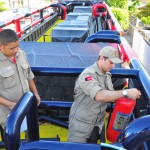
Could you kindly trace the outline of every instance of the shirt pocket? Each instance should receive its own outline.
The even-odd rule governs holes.
[[[10,88],[14,87],[16,84],[16,80],[14,74],[15,74],[13,69],[9,70],[6,70],[8,71],[2,72],[0,73],[1,79],[1,81],[3,88],[7,89]]]
[[[23,74],[25,78],[28,78],[28,70],[29,66],[27,64],[23,64],[21,65],[23,72]]]
[[[95,121],[93,120],[94,118],[91,111],[89,111],[84,109],[82,110],[81,108],[79,112],[79,109],[75,116],[76,120],[75,125],[74,123],[75,129],[75,130],[79,131],[86,134],[92,133],[91,132],[94,126]]]

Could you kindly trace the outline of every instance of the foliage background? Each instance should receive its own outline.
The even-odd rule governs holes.
[[[112,7],[111,9],[117,19],[121,26],[124,30],[127,30],[129,26],[129,13],[127,9],[123,9],[117,8]]]
[[[106,2],[111,8],[111,9],[113,12],[118,21],[123,29],[126,30],[129,26],[129,21],[130,15],[134,16],[138,18],[145,24],[150,24],[150,2],[143,8],[139,9],[135,6],[138,6],[140,4],[140,0],[131,0],[131,4],[129,6],[128,4],[128,0],[107,0]]]
[[[129,25],[129,17],[128,4],[128,0],[107,0],[106,2],[110,7],[116,18],[120,24],[123,29],[124,30],[128,29]]]
[[[0,2],[0,12],[7,10],[6,9],[4,6],[5,2]]]
[[[144,8],[138,11],[137,10],[136,16],[145,24],[150,24],[150,3],[148,3]]]

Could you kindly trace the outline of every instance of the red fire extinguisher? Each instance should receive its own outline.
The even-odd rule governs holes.
[[[110,118],[110,119],[107,130],[107,139],[111,142],[116,142],[118,136],[120,132],[125,126],[125,125],[130,122],[129,121],[135,105],[136,104],[136,100],[124,98],[119,98],[121,99],[116,100],[115,106]]]

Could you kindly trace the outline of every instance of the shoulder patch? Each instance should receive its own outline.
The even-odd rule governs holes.
[[[85,78],[85,81],[89,81],[92,80],[92,76],[89,76]]]

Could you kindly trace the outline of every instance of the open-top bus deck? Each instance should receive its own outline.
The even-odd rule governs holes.
[[[20,48],[25,51],[32,70],[35,75],[35,82],[42,100],[40,105],[37,109],[34,95],[30,92],[25,94],[12,111],[7,121],[5,133],[5,147],[7,150],[26,149],[59,149],[63,150],[84,149],[94,150],[99,149],[127,149],[131,150],[140,148],[149,149],[149,113],[150,93],[149,89],[150,85],[150,79],[148,74],[145,69],[136,56],[123,36],[123,31],[110,9],[108,5],[103,2],[81,1],[65,1],[44,7],[24,16],[19,16],[0,24],[1,28],[5,27],[10,24],[15,24],[16,32],[20,38]],[[70,108],[73,102],[74,88],[74,84],[77,77],[83,69],[93,64],[98,58],[99,49],[108,45],[117,48],[121,59],[126,64],[124,69],[121,65],[116,65],[116,68],[111,70],[113,84],[115,89],[132,88],[134,87],[140,89],[142,94],[141,98],[136,101],[136,105],[130,119],[131,123],[122,130],[116,142],[108,145],[107,134],[102,142],[99,144],[87,144],[71,143],[67,142],[68,117]],[[20,140],[20,127],[25,115],[27,118],[27,125],[29,139],[28,141]],[[20,24],[20,20],[30,16],[39,12],[40,18],[22,29]],[[44,16],[43,9],[53,8],[55,10],[48,15]],[[110,103],[107,110],[109,115],[110,113],[115,106],[111,103]],[[48,136],[46,137],[42,136],[44,131]],[[107,130],[107,121],[105,127],[105,134]],[[49,134],[47,131],[51,129]]]

